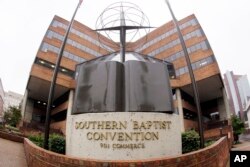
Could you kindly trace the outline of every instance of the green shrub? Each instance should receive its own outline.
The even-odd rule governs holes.
[[[242,121],[241,120],[238,116],[232,116],[231,119],[232,123],[233,131],[234,134],[238,135],[242,134],[245,130],[244,126],[244,122]]]
[[[35,144],[40,147],[43,147],[44,140],[44,136],[40,135],[31,135],[28,137],[29,139],[30,140]]]
[[[239,117],[234,115],[234,116],[231,117],[232,125],[233,129],[234,143],[237,144],[239,143],[239,135],[243,133],[244,133],[245,129],[244,126],[244,122],[242,121],[241,120]]]
[[[206,140],[204,144],[205,146],[206,147],[207,147],[211,145],[216,141],[212,140],[207,140],[207,142]]]
[[[50,134],[49,143],[49,150],[51,150],[51,151],[63,154],[65,153],[65,138],[63,136],[56,134],[52,134],[51,136]]]
[[[54,152],[64,154],[65,152],[65,138],[61,135],[55,134],[51,134],[49,138],[49,150]],[[44,142],[44,136],[42,135],[32,135],[28,137],[32,142],[38,146],[43,148]]]
[[[200,139],[199,135],[196,131],[192,130],[188,130],[190,131],[187,131],[183,133],[182,134],[182,153],[186,153],[197,150],[200,148]]]

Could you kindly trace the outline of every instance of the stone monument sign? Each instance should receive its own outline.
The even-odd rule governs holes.
[[[118,4],[118,9],[122,11],[118,14],[121,18],[120,25],[114,28],[107,28],[104,30],[120,30],[121,47],[120,51],[79,64],[77,68],[77,84],[74,97],[71,97],[74,102],[72,109],[68,111],[67,117],[66,134],[66,154],[68,155],[86,158],[104,160],[138,160],[152,158],[157,158],[181,154],[181,136],[179,115],[173,112],[172,88],[171,90],[167,63],[163,61],[133,52],[127,52],[125,45],[125,36],[126,30],[141,27],[135,26],[128,26],[125,22],[126,10],[122,7],[129,7],[122,2],[120,7]],[[136,57],[136,60],[126,60],[127,55]],[[121,56],[121,62],[113,60],[117,56]]]

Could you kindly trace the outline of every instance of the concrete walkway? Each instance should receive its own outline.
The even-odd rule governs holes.
[[[250,151],[250,134],[243,134],[245,135],[240,135],[239,138],[240,143],[238,144],[233,145],[233,148],[230,150],[245,151]]]
[[[22,143],[19,143],[7,140],[0,138],[0,167],[27,167],[26,159],[24,151],[24,148]]]

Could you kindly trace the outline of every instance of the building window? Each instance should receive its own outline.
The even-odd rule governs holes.
[[[60,49],[57,47],[44,42],[43,44],[42,42],[41,48],[40,50],[44,52],[50,51],[55,53],[58,54]],[[73,54],[67,51],[64,51],[63,54],[64,57],[68,58],[77,62],[81,63],[87,60],[83,58]]]
[[[94,56],[97,57],[101,56],[101,54],[100,53],[95,51],[91,49],[86,47],[87,46],[81,45],[81,44],[70,39],[67,39],[67,43],[72,46],[77,48]],[[49,30],[48,29],[46,37],[49,38],[55,38],[61,41],[63,41],[64,38],[65,37],[53,31]]]
[[[151,57],[156,55],[162,52],[175,46],[179,44],[181,42],[179,41],[181,40],[178,39],[174,40],[159,48],[149,53],[148,55],[152,56]]]
[[[159,41],[177,32],[177,29],[175,28],[173,29],[172,29],[157,37],[146,43],[142,46],[136,49],[136,50],[134,51],[139,52],[150,46]],[[183,29],[189,26],[194,26],[198,24],[198,22],[196,18],[193,18],[193,19],[180,25],[180,29]],[[188,37],[184,37],[184,39],[186,40],[185,38],[188,38],[188,39],[192,36],[198,36],[198,37],[205,34],[203,32],[200,28],[199,30],[196,30],[190,33],[194,33],[192,34],[187,34],[187,36],[191,36],[189,38]]]
[[[55,64],[49,62],[38,58],[36,58],[35,63],[36,64],[37,64],[50,69],[54,69],[55,68]],[[59,67],[59,72],[69,76],[73,78],[74,76],[74,71],[68,69],[63,67]]]
[[[156,55],[162,52],[179,44],[180,42],[179,38],[175,40],[170,42],[163,46],[147,54],[151,56],[151,57]],[[196,44],[188,48],[187,47],[188,53],[196,52],[194,51],[201,49],[205,50],[209,48],[209,45],[207,41],[203,41],[203,42]],[[187,40],[196,36],[199,37],[198,35],[202,35],[203,33],[201,29],[197,29],[197,30],[191,32],[183,36],[184,40]],[[174,58],[173,61],[175,60]]]
[[[57,33],[53,31],[49,30],[48,29],[46,36],[46,37],[52,39],[50,38],[55,38],[61,41],[63,41],[64,37],[64,36]]]
[[[91,37],[85,34],[84,33],[77,30],[73,28],[71,28],[70,32],[90,42],[108,51],[115,52],[113,51],[115,50],[110,47],[106,45],[102,44],[98,41]],[[68,26],[67,25],[56,20],[53,20],[52,25],[54,27],[58,27],[62,28],[66,30]]]
[[[215,60],[214,55],[212,55],[210,56],[205,58],[198,61],[192,63],[191,65],[193,70],[195,70],[203,67],[213,63],[214,61],[215,63]],[[186,66],[184,67],[182,67],[176,70],[176,76],[179,76],[188,72],[188,67]]]
[[[58,47],[51,45],[47,43],[42,43],[41,48],[40,50],[44,52],[50,51],[58,54],[60,49]]]
[[[183,36],[184,40],[187,40],[194,37],[199,37],[204,35],[203,31],[201,30],[203,29],[198,29],[196,30],[191,32],[187,34],[186,34]]]
[[[52,25],[54,27],[59,27],[65,29],[67,29],[68,25],[67,25],[56,20],[53,20]]]

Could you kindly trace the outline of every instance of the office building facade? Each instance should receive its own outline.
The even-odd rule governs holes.
[[[4,91],[1,79],[0,80],[0,117],[2,117],[4,112]],[[0,122],[1,120],[3,118],[0,118]]]
[[[247,117],[245,112],[243,111],[247,110],[248,106],[247,106],[250,100],[250,86],[246,75],[236,75],[231,71],[227,71],[224,75],[224,81],[228,97],[230,108],[231,114],[237,115],[238,116],[243,120],[247,120]]]
[[[215,125],[214,122],[226,121],[229,117],[226,95],[217,62],[209,43],[198,21],[193,14],[179,21],[180,27],[185,40],[199,90],[204,124],[204,128],[211,128]],[[182,131],[193,128],[197,130],[197,111],[194,103],[192,89],[188,71],[181,45],[175,28],[173,22],[168,22],[150,33],[134,42],[130,44],[129,50],[173,63],[176,75],[171,77],[170,83],[173,90],[175,111],[179,113],[181,120]],[[51,128],[58,129],[65,133],[65,121],[68,108],[69,98],[69,92],[75,90],[75,66],[79,63],[118,51],[117,49],[107,44],[113,42],[79,22],[75,21],[71,31],[64,51],[56,86],[54,102],[52,106],[52,117]],[[49,88],[59,49],[69,22],[55,15],[43,39],[32,66],[23,102],[23,107],[22,111],[23,117],[23,126],[40,127],[44,125]],[[107,43],[103,43],[98,42],[100,38]]]
[[[5,92],[4,103],[4,108],[7,109],[11,106],[19,107],[21,104],[23,97],[24,96],[20,94],[12,91],[7,91],[9,92]]]

